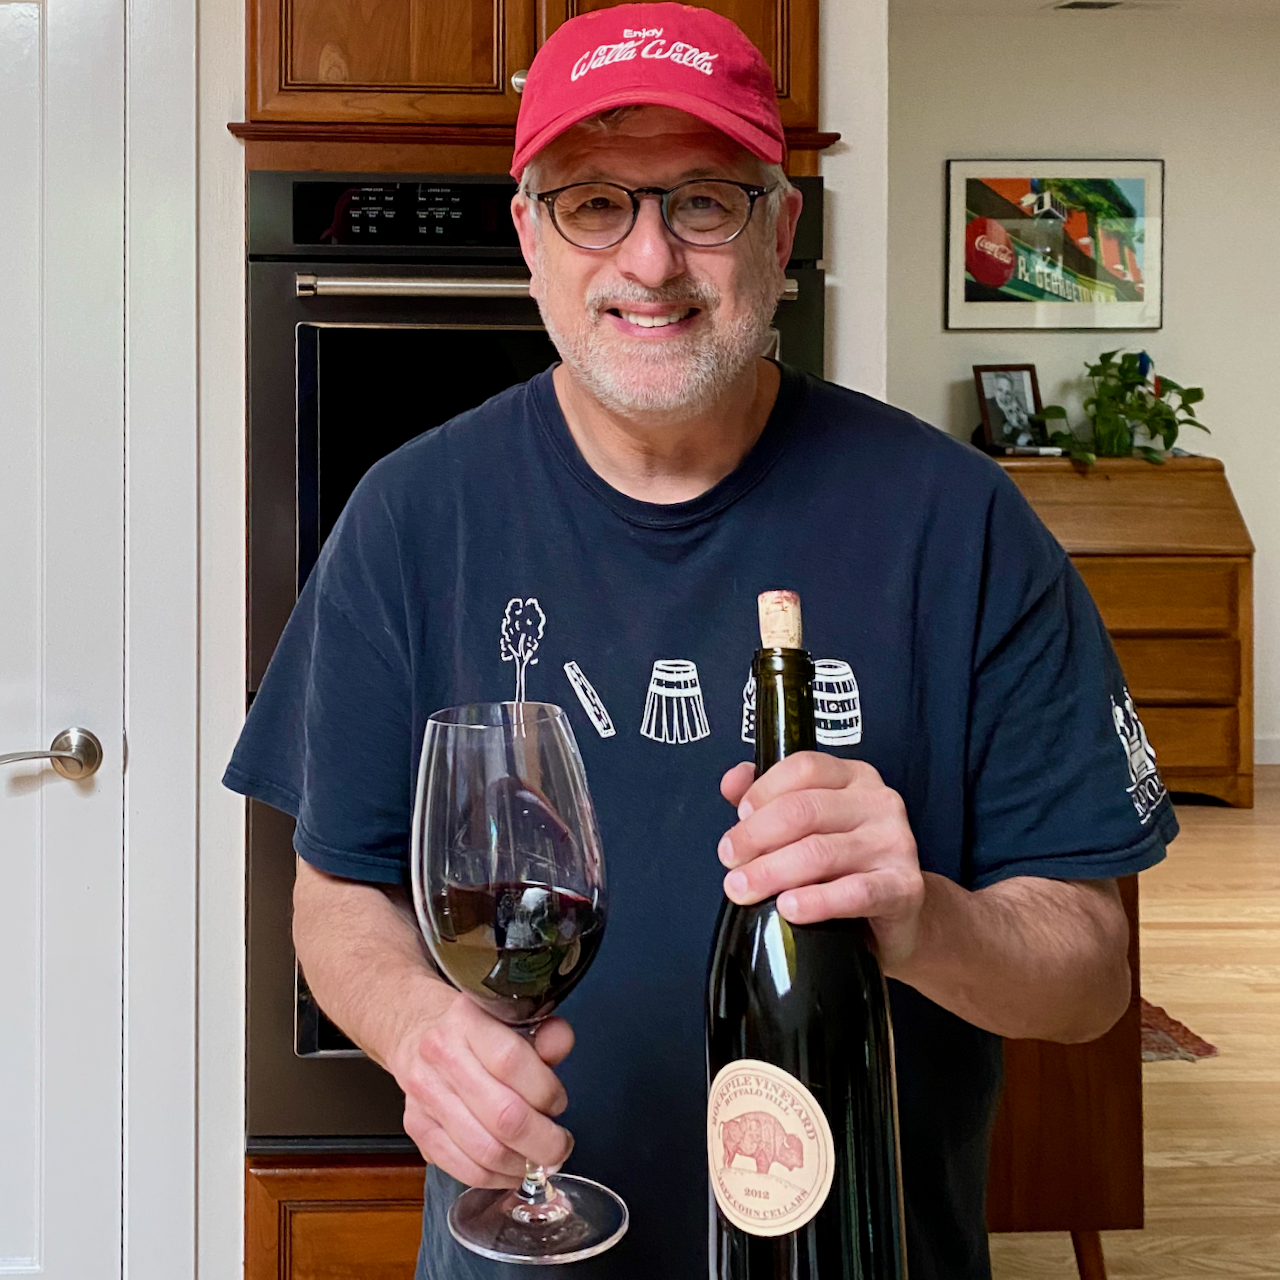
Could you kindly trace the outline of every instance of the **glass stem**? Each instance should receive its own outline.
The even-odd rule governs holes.
[[[531,1204],[545,1204],[550,1200],[552,1193],[547,1181],[548,1175],[545,1167],[526,1160],[525,1174],[518,1193],[522,1199]]]
[[[520,1198],[531,1205],[544,1205],[550,1201],[554,1193],[548,1182],[548,1171],[545,1167],[526,1160],[525,1175],[518,1191]],[[535,1047],[537,1024],[516,1028],[531,1046]]]

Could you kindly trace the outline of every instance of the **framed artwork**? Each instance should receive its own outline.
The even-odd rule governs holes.
[[[983,441],[988,448],[999,446],[1035,447],[1049,445],[1045,424],[1031,421],[1031,415],[1039,413],[1042,407],[1035,366],[1030,364],[972,366],[980,410]]]
[[[1162,323],[1163,161],[1154,160],[1104,161],[1056,160],[951,160],[947,164],[946,329],[1158,329]]]

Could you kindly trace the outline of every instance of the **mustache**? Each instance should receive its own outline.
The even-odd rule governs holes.
[[[654,288],[649,288],[630,282],[594,286],[587,294],[584,301],[590,315],[595,318],[606,311],[629,303],[696,306],[709,310],[719,306],[720,292],[709,283],[690,280],[677,280]]]

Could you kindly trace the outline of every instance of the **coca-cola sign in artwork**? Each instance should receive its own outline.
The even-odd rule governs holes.
[[[948,161],[947,328],[1151,329],[1161,325],[1163,198],[1163,161],[982,161]]]
[[[997,289],[1007,284],[1014,272],[1017,259],[1012,240],[1001,224],[991,218],[973,218],[966,227],[965,272],[983,285]]]

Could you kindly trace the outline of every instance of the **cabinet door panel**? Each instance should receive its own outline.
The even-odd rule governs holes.
[[[1238,711],[1235,707],[1173,707],[1145,706],[1138,702],[1138,711],[1156,756],[1158,766],[1167,784],[1173,786],[1173,777],[1180,771],[1233,773],[1240,764]]]
[[[422,1221],[420,1208],[370,1205],[311,1205],[290,1207],[287,1213],[288,1280],[412,1280],[418,1252]]]
[[[1114,647],[1135,702],[1150,704],[1232,704],[1239,698],[1241,687],[1240,643],[1233,639],[1161,637],[1150,638],[1116,637]]]
[[[512,72],[528,67],[534,51],[534,0],[250,0],[249,115],[252,121],[323,121],[339,123],[385,123],[514,125],[520,99],[509,84]]]
[[[494,0],[368,0],[357,7],[339,0],[286,0],[286,19],[289,33],[287,85],[297,88],[331,88],[338,86],[417,90],[431,88],[492,91],[500,85]]]
[[[1164,558],[1090,557],[1074,556],[1072,560],[1092,594],[1109,633],[1168,633],[1235,634],[1238,566],[1246,562],[1223,559]]]
[[[818,13],[817,0],[704,0],[699,4],[733,20],[763,53],[776,81],[783,124],[789,128],[817,128],[818,61],[817,56]],[[539,0],[540,11],[539,34],[544,39],[569,17],[607,8],[626,0]]]

